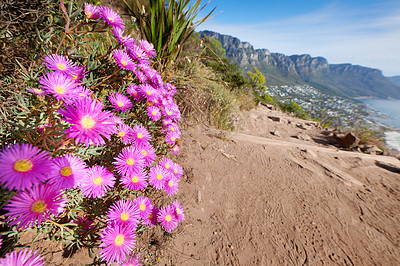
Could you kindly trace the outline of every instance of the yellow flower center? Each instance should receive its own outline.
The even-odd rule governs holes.
[[[89,115],[87,115],[83,117],[82,118],[80,122],[81,126],[85,128],[86,129],[90,129],[94,127],[96,123],[94,119]]]
[[[176,208],[176,213],[178,214],[182,213],[181,212],[179,208]]]
[[[166,114],[171,115],[171,112],[169,111],[166,112],[168,113]]]
[[[141,153],[144,155],[142,156],[147,156],[147,154],[146,150],[141,150]]]
[[[133,183],[138,183],[139,180],[137,176],[133,176],[131,180],[132,180]]]
[[[170,128],[171,131],[175,131],[175,128],[173,127]]]
[[[78,79],[78,75],[73,74],[71,75],[74,80],[77,80]]]
[[[174,169],[174,172],[175,174],[179,172],[178,171],[177,169]]]
[[[79,93],[79,95],[80,97],[84,97],[85,95],[83,93]]]
[[[147,90],[145,91],[147,95],[151,96],[151,91]]]
[[[117,104],[119,107],[123,107],[124,105],[124,103],[120,101],[118,101]]]
[[[40,200],[39,200],[35,202],[34,202],[31,207],[31,211],[34,212],[39,213],[43,213],[46,209],[47,205],[44,201]]]
[[[168,222],[170,222],[172,220],[172,216],[168,214],[168,215],[165,216],[165,220]]]
[[[121,213],[120,217],[122,221],[127,221],[129,218],[129,214],[124,212],[125,213]]]
[[[156,177],[158,180],[162,180],[163,177],[161,173],[158,173],[157,172]]]
[[[109,17],[108,17],[107,16],[108,21],[112,23],[115,21],[111,18]]]
[[[167,162],[165,165],[166,170],[167,168],[168,170],[170,166]]]
[[[72,168],[70,166],[66,166],[66,167],[61,168],[60,173],[62,176],[67,177],[72,175]]]
[[[118,133],[118,134],[121,138],[125,136],[125,132],[121,131],[119,132]]]
[[[123,66],[127,66],[128,65],[127,61],[126,61],[123,59],[120,60],[120,61]]]
[[[152,112],[153,115],[156,115],[157,113],[154,109]]]
[[[103,182],[103,178],[100,176],[97,177],[93,179],[93,183],[96,185],[101,185]]]
[[[131,158],[130,158],[126,160],[126,163],[129,165],[133,165],[135,162],[135,160]]]
[[[137,133],[137,138],[141,139],[142,137],[143,139],[143,134],[139,133]]]
[[[33,90],[37,93],[41,93],[44,91],[41,89],[37,89],[39,88]]]
[[[66,65],[62,63],[57,63],[56,65],[59,70],[64,70],[66,67]]]
[[[64,94],[65,93],[65,89],[61,86],[60,85],[56,85],[54,88],[55,91],[60,94]]]
[[[15,162],[13,167],[14,169],[15,170],[19,172],[26,172],[32,169],[33,167],[33,166],[32,162],[28,159],[20,159]]]
[[[171,139],[170,137],[171,141],[175,141],[175,137],[171,137]]]
[[[88,19],[90,19],[92,16],[92,12],[88,11],[85,11],[85,14]]]
[[[146,209],[146,205],[143,203],[142,202],[139,206],[140,210],[144,211]]]
[[[124,242],[125,238],[124,240],[124,235],[120,234],[115,238],[115,245],[117,246],[121,246]]]
[[[171,179],[168,183],[168,186],[171,187],[173,186],[173,183]]]

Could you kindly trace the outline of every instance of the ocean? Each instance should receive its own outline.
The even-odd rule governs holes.
[[[373,109],[380,112],[382,114],[386,117],[370,117],[378,122],[382,123],[394,129],[385,133],[385,141],[388,147],[399,150],[400,152],[400,100],[394,100],[372,99],[362,99],[359,101],[366,103],[370,109]]]

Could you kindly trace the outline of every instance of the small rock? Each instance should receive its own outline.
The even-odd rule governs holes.
[[[383,153],[384,152],[375,145],[364,145],[364,147],[360,149],[364,152],[364,153],[378,155],[382,155]]]
[[[311,126],[318,127],[319,125],[319,123],[317,122],[309,121],[305,123],[307,126]]]
[[[272,116],[268,116],[268,118],[275,122],[280,122],[281,120],[281,118],[279,117]]]
[[[300,133],[302,134],[291,136],[292,137],[300,140],[309,141],[311,140],[311,137],[306,134]]]
[[[296,124],[296,128],[297,127],[301,129],[305,130],[308,128],[306,127],[305,126],[305,125],[301,123],[297,123],[299,124]]]
[[[201,201],[201,193],[202,192],[198,191],[198,195],[197,202],[200,203]]]
[[[344,148],[348,148],[351,149],[357,146],[359,142],[359,140],[352,132],[348,132],[344,137],[340,136],[343,134],[336,134],[337,138],[338,138],[339,142]]]
[[[298,139],[306,141],[311,141],[311,137],[309,135],[305,134],[299,134],[297,137]]]
[[[281,136],[280,132],[277,130],[273,130],[275,131],[272,131],[269,133],[275,136]]]

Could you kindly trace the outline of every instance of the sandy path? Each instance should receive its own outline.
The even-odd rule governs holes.
[[[284,123],[274,124],[262,117],[270,111],[259,108],[249,113],[239,133],[227,133],[198,126],[185,130],[183,136],[183,147],[179,163],[183,166],[186,174],[181,183],[178,198],[184,204],[187,219],[180,227],[180,233],[168,246],[159,265],[322,265],[327,264],[356,265],[400,265],[400,181],[400,161],[394,158],[342,151],[310,141],[299,141],[290,137],[295,129]],[[272,127],[280,129],[282,136],[274,139],[267,134]],[[318,138],[317,133],[308,131],[309,135]]]

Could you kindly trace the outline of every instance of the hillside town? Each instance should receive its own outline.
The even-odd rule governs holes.
[[[374,110],[367,108],[366,104],[352,99],[323,93],[317,89],[309,85],[296,85],[292,86],[284,85],[282,86],[272,86],[266,87],[266,93],[272,97],[280,100],[281,101],[293,101],[298,104],[313,117],[319,118],[322,121],[330,121],[332,126],[342,126],[344,127],[362,124],[367,124],[371,126],[377,126],[375,122],[367,117],[376,116],[382,116]]]

